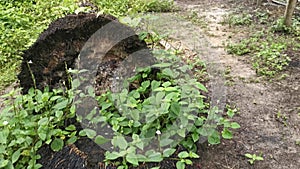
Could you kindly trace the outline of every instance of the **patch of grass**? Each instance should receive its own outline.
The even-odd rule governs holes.
[[[231,27],[232,26],[239,26],[248,25],[252,24],[252,17],[254,17],[250,14],[228,14],[223,17],[223,21],[222,24],[227,24]]]
[[[266,76],[269,77],[273,77],[280,72],[286,68],[291,60],[289,56],[286,53],[288,47],[294,45],[290,42],[288,43],[284,36],[271,33],[267,30],[268,31],[261,31],[253,35],[248,38],[242,40],[238,43],[229,43],[225,46],[228,53],[238,55],[240,56],[248,54],[252,57],[251,59],[253,67],[258,75]]]
[[[0,2],[0,46],[0,75],[1,79],[0,84],[0,90],[10,83],[16,80],[16,76],[21,58],[22,51],[26,49],[34,43],[40,33],[54,20],[68,13],[73,13],[77,9],[77,5],[75,0],[54,1],[38,1],[26,0],[21,2],[19,1],[13,1],[5,0]]]
[[[119,17],[127,15],[132,15],[141,12],[163,12],[172,11],[174,8],[174,4],[173,0],[150,0],[152,1],[146,0],[117,0],[113,1],[109,0],[92,0],[91,2],[95,3],[99,8],[102,13],[110,14],[114,16]]]
[[[284,52],[287,48],[287,44],[273,42],[273,43],[266,42],[262,42],[260,51],[256,53],[253,57],[253,66],[256,71],[258,75],[263,75],[267,76],[272,77],[277,73],[281,71],[288,65],[291,60]]]

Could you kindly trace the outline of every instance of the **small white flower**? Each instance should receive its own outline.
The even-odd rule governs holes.
[[[156,133],[157,135],[161,135],[161,134],[160,130],[157,130]]]
[[[4,121],[3,124],[4,126],[8,124],[9,122],[8,121]]]
[[[31,64],[33,63],[32,60],[29,60],[28,63]]]

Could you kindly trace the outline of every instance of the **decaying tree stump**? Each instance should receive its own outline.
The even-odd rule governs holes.
[[[109,23],[113,23],[122,27],[124,31],[136,35],[127,38],[114,45],[97,64],[99,64],[98,68],[100,72],[97,75],[96,81],[104,84],[97,84],[98,86],[109,85],[109,83],[105,82],[114,68],[130,54],[143,49],[147,49],[146,43],[139,40],[139,39],[132,29],[120,23],[114,18],[110,16],[96,16],[96,14],[80,14],[78,15],[69,15],[52,23],[47,30],[43,32],[35,43],[22,55],[23,59],[21,66],[21,71],[17,78],[19,78],[21,87],[23,87],[23,93],[27,92],[30,88],[35,86],[32,77],[32,73],[36,82],[36,86],[38,89],[42,89],[47,86],[51,88],[56,88],[62,85],[68,81],[66,69],[75,67],[76,60],[82,48],[91,36],[98,30]],[[107,33],[106,39],[98,39],[100,45],[105,45],[105,43],[110,43],[110,35],[117,36],[119,32],[113,32],[113,30]],[[93,56],[91,56],[91,62],[98,61]],[[150,52],[145,56],[141,56],[145,58],[151,56]]]

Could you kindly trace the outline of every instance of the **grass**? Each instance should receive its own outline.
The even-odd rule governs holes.
[[[22,52],[28,48],[35,42],[39,35],[52,21],[65,15],[76,12],[76,10],[80,10],[78,0],[68,0],[46,1],[34,1],[32,0],[16,1],[5,0],[0,2],[0,57],[0,91],[17,79],[16,76],[18,74],[20,65]],[[93,0],[100,10],[99,12],[113,15],[117,17],[121,17],[127,15],[133,15],[139,12],[159,11],[162,12],[172,10],[173,6],[173,1],[169,0],[154,0],[150,1],[146,0],[118,0],[114,1],[104,0]]]
[[[0,1],[0,33],[1,31],[0,40],[0,90],[1,90],[12,82],[16,80],[16,75],[18,74],[22,51],[26,49],[31,45],[32,45],[42,31],[54,20],[58,18],[63,16],[68,13],[72,13],[76,10],[77,6],[75,0],[53,1],[39,1],[35,2],[30,0],[27,0],[22,2],[14,1]]]

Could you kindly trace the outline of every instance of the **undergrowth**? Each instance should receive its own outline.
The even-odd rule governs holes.
[[[231,120],[233,113],[229,111],[225,114],[219,113],[218,108],[210,108],[205,98],[206,87],[191,76],[190,71],[191,66],[183,64],[178,57],[169,52],[163,51],[158,51],[154,54],[160,62],[150,67],[141,69],[133,76],[125,80],[124,89],[114,93],[110,91],[100,96],[95,96],[93,89],[90,88],[87,94],[81,93],[77,88],[79,80],[73,79],[71,89],[49,91],[47,87],[43,92],[37,89],[30,89],[27,95],[16,95],[14,90],[2,97],[7,99],[5,108],[0,115],[0,168],[38,168],[43,167],[36,162],[41,157],[37,152],[40,147],[48,145],[54,151],[60,151],[65,145],[75,143],[79,137],[87,136],[92,139],[98,144],[110,143],[114,149],[105,153],[106,164],[118,166],[118,169],[126,168],[148,162],[160,162],[165,159],[174,160],[178,169],[182,169],[187,165],[192,165],[192,158],[200,158],[197,154],[197,143],[200,138],[206,137],[209,144],[219,144],[222,138],[230,140],[233,136],[231,129],[240,128],[239,124]],[[86,105],[83,101],[87,96],[98,100],[99,112],[94,109],[86,116],[82,117],[76,113],[78,122],[88,121],[88,123],[82,123],[83,130],[76,129],[74,125],[65,126],[66,119],[75,117],[76,105]],[[111,139],[106,138],[101,131],[103,124],[110,125],[113,135]],[[184,147],[184,151],[176,152],[178,146]],[[80,98],[75,100],[75,95]]]
[[[226,49],[228,53],[237,55],[241,56],[246,54],[251,56],[251,60],[253,67],[256,71],[259,76],[273,77],[283,71],[288,66],[291,59],[289,55],[287,54],[289,50],[300,50],[299,46],[297,46],[299,39],[296,38],[300,32],[298,26],[293,26],[289,28],[285,27],[282,23],[281,19],[277,20],[279,21],[274,22],[270,28],[265,30],[263,29],[254,33],[247,38],[243,39],[237,43],[228,42],[226,46]],[[294,25],[298,25],[298,22],[294,21]]]

